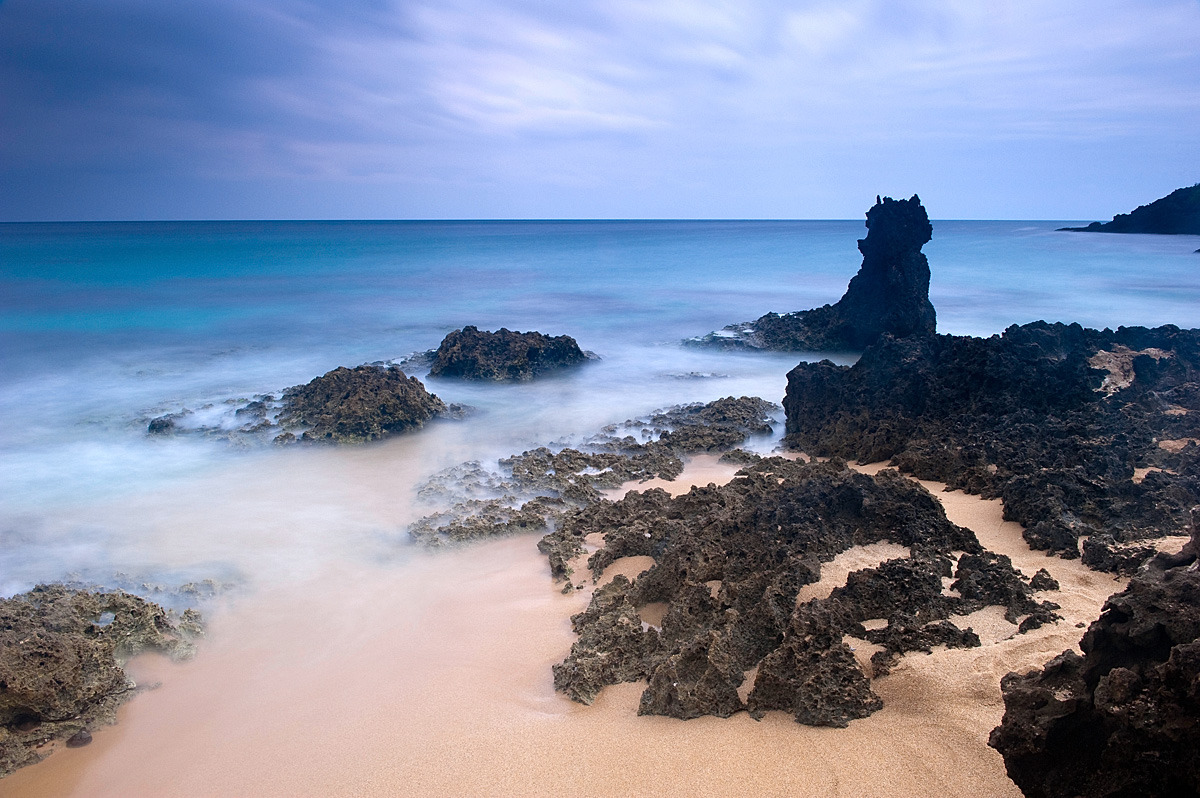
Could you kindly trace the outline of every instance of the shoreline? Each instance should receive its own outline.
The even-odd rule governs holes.
[[[1027,572],[1045,566],[1060,583],[1064,621],[1005,640],[1003,618],[979,617],[983,647],[909,654],[873,684],[885,708],[840,730],[802,726],[778,711],[755,723],[747,714],[685,721],[635,715],[642,684],[607,687],[590,708],[575,704],[553,691],[550,665],[562,659],[574,639],[567,618],[585,607],[593,586],[564,597],[552,582],[533,535],[483,542],[368,570],[331,562],[319,575],[244,597],[213,615],[209,638],[194,661],[180,666],[143,658],[130,666],[137,678],[164,683],[121,708],[119,726],[98,730],[91,747],[61,752],[4,779],[5,793],[20,798],[55,795],[392,795],[433,795],[684,794],[842,795],[916,796],[926,794],[1020,796],[986,738],[1003,713],[999,679],[1010,670],[1029,671],[1076,643],[1107,597],[1126,582],[1028,549],[1018,524],[1002,521],[1000,503],[927,484],[952,521],[973,528],[982,543]],[[725,465],[694,457],[671,491],[712,480]]]

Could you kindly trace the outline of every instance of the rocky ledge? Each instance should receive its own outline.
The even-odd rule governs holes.
[[[812,455],[835,456],[866,462],[887,461],[905,472],[1004,502],[1005,519],[1022,522],[1029,545],[1103,570],[1131,573],[1155,550],[1147,540],[1173,534],[1187,534],[1190,508],[1200,501],[1200,333],[1172,327],[1099,330],[1037,321],[988,338],[941,335],[895,339],[887,336],[867,349],[852,368],[825,362],[800,364],[788,374],[786,445]]]
[[[726,485],[697,488],[675,499],[658,489],[631,493],[618,502],[598,502],[569,515],[541,543],[559,580],[572,577],[565,560],[584,554],[587,536],[599,534],[604,545],[586,561],[594,579],[621,557],[651,557],[654,564],[631,581],[620,574],[594,592],[588,608],[571,619],[578,637],[565,661],[553,667],[555,687],[576,701],[590,704],[606,684],[646,681],[638,713],[688,718],[781,710],[808,725],[843,726],[882,707],[869,683],[908,651],[929,651],[933,645],[967,647],[981,644],[971,628],[960,628],[952,619],[990,605],[1004,606],[1007,617],[1024,631],[1057,619],[1057,605],[1036,599],[1035,592],[1058,587],[1041,571],[1032,580],[1013,568],[1008,558],[984,550],[972,532],[948,521],[940,504],[918,484],[890,470],[871,477],[849,469],[844,462],[806,463],[776,457],[759,459]],[[908,547],[909,554],[857,572],[828,596],[796,604],[801,586],[819,581],[822,565],[850,547],[882,541]],[[666,608],[659,626],[644,624],[641,613],[655,606]],[[869,661],[860,661],[852,647],[879,647]]]
[[[584,363],[588,358],[573,338],[566,335],[550,336],[534,331],[521,333],[503,328],[495,332],[481,331],[472,325],[447,334],[433,355],[429,376],[504,382],[519,382],[528,381],[550,372]]]
[[[789,351],[860,351],[886,333],[897,337],[934,333],[936,323],[935,310],[928,297],[930,274],[928,262],[920,248],[932,238],[932,226],[918,196],[907,200],[879,199],[866,215],[867,237],[857,242],[863,257],[862,265],[838,303],[814,309],[785,314],[768,313],[755,321],[730,326],[688,343],[726,348],[744,348]]]
[[[1083,656],[1068,650],[1040,670],[1022,675],[1010,674],[1002,681],[1005,709],[1002,724],[991,733],[990,744],[1002,753],[1009,776],[1029,798],[1074,798],[1078,796],[1179,796],[1200,794],[1200,573],[1196,570],[1197,528],[1194,523],[1192,540],[1178,556],[1159,555],[1130,582],[1126,590],[1111,597],[1079,643]]]
[[[116,709],[135,694],[136,688],[123,671],[122,664],[141,651],[158,651],[177,659],[192,655],[192,640],[201,634],[200,616],[190,609],[178,617],[157,605],[127,593],[78,590],[58,585],[41,585],[26,593],[0,600],[0,776],[44,758],[53,748],[53,741],[65,741],[68,748],[90,743],[90,729],[115,722]]]
[[[1178,189],[1168,195],[1146,205],[1140,206],[1128,214],[1119,214],[1107,223],[1094,222],[1085,227],[1072,227],[1060,228],[1061,231],[1160,234],[1181,234],[1200,235],[1200,183],[1192,186]]]
[[[500,535],[547,531],[559,523],[565,514],[603,499],[600,491],[654,478],[673,479],[683,471],[682,455],[722,451],[741,444],[752,436],[772,433],[772,417],[780,407],[756,397],[725,398],[708,403],[679,406],[609,427],[576,446],[540,447],[499,460],[499,470],[488,469],[478,462],[465,463],[434,476],[417,490],[420,498],[443,503],[452,502],[449,507],[425,516],[409,526],[409,536],[424,545],[435,546]],[[561,571],[569,554],[551,555]]]

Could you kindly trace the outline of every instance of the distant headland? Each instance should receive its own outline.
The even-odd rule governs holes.
[[[1200,235],[1200,183],[1187,187],[1181,188],[1147,205],[1140,206],[1129,213],[1115,215],[1111,221],[1106,223],[1094,222],[1084,227],[1063,227],[1061,231],[1124,233]]]

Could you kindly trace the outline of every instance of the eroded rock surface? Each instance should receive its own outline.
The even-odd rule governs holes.
[[[506,382],[528,381],[549,372],[584,363],[588,359],[573,337],[565,335],[551,337],[535,331],[521,333],[503,328],[495,332],[481,331],[472,325],[447,334],[433,356],[429,374],[432,377],[451,377],[464,379]]]
[[[683,456],[735,447],[754,435],[768,434],[778,406],[756,397],[728,397],[708,403],[679,406],[609,427],[577,446],[556,448],[540,447],[499,460],[499,470],[488,470],[478,463],[466,463],[434,476],[417,491],[421,497],[455,501],[446,509],[423,517],[409,526],[409,536],[421,543],[433,546],[498,535],[547,530],[555,526],[565,513],[601,500],[603,490],[653,478],[674,479],[683,471]],[[551,555],[556,575],[567,573],[566,561],[576,555],[573,542],[561,541],[560,550]]]
[[[1104,796],[1179,796],[1200,794],[1200,574],[1195,570],[1195,537],[1192,546],[1174,557],[1160,555],[1131,580],[1126,590],[1111,597],[1080,643],[1083,656],[1068,650],[1040,670],[1022,675],[1010,674],[1001,681],[1006,709],[1002,724],[991,733],[990,744],[1002,753],[1009,776],[1029,798],[1088,798]]]
[[[159,651],[180,659],[193,654],[192,639],[201,634],[200,617],[190,609],[178,617],[157,605],[127,593],[78,590],[58,585],[41,585],[26,593],[0,600],[0,776],[41,759],[50,749],[46,744],[53,740],[91,739],[86,730],[115,722],[115,710],[134,694],[135,687],[126,676],[121,664],[142,651]]]
[[[837,303],[809,310],[785,314],[768,313],[755,321],[731,326],[692,342],[707,345],[789,351],[860,351],[885,333],[898,337],[933,334],[936,324],[935,310],[928,297],[930,274],[929,263],[920,248],[932,238],[932,226],[918,196],[907,200],[879,199],[866,215],[867,237],[857,241],[863,260],[860,270],[851,280],[846,292]]]
[[[605,684],[646,680],[639,712],[684,718],[781,709],[805,724],[842,726],[883,706],[843,637],[871,638],[886,648],[881,670],[904,653],[937,645],[979,646],[979,637],[954,625],[950,617],[996,603],[1007,608],[1014,622],[1038,614],[1053,621],[1055,605],[1034,600],[1035,587],[1004,557],[984,551],[971,531],[948,522],[940,504],[918,484],[890,470],[871,477],[850,469],[840,460],[810,464],[770,456],[756,461],[725,486],[698,487],[676,498],[658,489],[631,493],[618,502],[597,502],[566,515],[541,544],[557,579],[570,578],[569,559],[583,555],[585,538],[598,533],[605,544],[586,560],[594,579],[622,557],[651,557],[654,564],[630,582],[622,577],[596,591],[588,610],[571,619],[579,637],[565,661],[554,669],[556,688],[588,704]],[[910,555],[856,572],[827,598],[796,604],[800,588],[820,579],[821,565],[851,547],[882,541],[909,547]],[[632,622],[639,607],[661,602],[668,606],[658,630]],[[747,670],[758,670],[746,702],[739,696]],[[943,577],[955,576],[962,595],[943,590]],[[885,618],[887,627],[869,633],[861,623]]]
[[[305,428],[299,440],[338,443],[359,443],[379,439],[420,427],[437,415],[446,411],[448,407],[437,396],[429,393],[417,378],[407,376],[397,367],[380,367],[364,365],[353,368],[340,367],[301,386],[296,386],[285,391],[283,409],[279,416],[279,425],[284,428]]]
[[[887,336],[867,349],[852,368],[828,362],[801,363],[789,373],[786,399],[788,445],[811,454],[875,462],[884,460],[906,472],[1004,502],[1005,518],[1023,523],[1030,546],[1069,558],[1080,557],[1080,538],[1089,538],[1083,550],[1089,566],[1121,572],[1133,571],[1153,549],[1136,547],[1139,541],[1187,531],[1188,509],[1200,499],[1200,332],[1173,327],[1090,330],[1079,326],[1036,322],[987,338],[942,335],[896,339]],[[1134,468],[1152,468],[1141,481],[1134,481]]]

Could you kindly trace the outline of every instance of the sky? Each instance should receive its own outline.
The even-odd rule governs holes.
[[[933,218],[1103,220],[1200,180],[1200,0],[463,0],[0,0],[0,220],[455,218],[860,218],[877,195],[920,195]]]

